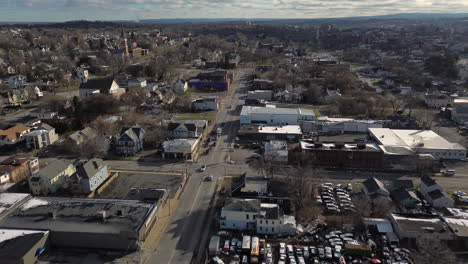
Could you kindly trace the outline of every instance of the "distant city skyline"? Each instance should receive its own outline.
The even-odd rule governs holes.
[[[0,0],[0,22],[55,22],[75,20],[133,20],[167,18],[241,18],[245,19],[254,18],[323,18],[369,16],[403,13],[468,13],[468,0],[382,0],[376,1],[372,0],[253,0],[249,1],[239,0]]]

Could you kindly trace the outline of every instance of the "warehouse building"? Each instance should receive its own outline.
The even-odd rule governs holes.
[[[44,197],[34,197],[28,196],[27,199],[17,199],[18,194],[8,194],[7,200],[16,200],[14,204],[8,208],[8,214],[0,218],[0,228],[46,230],[50,231],[49,241],[52,247],[107,249],[112,250],[138,250],[138,245],[145,241],[147,236],[151,229],[156,223],[160,201],[147,203],[134,200],[101,199]]]
[[[438,159],[464,159],[466,155],[466,148],[457,143],[452,143],[443,138],[431,130],[410,130],[400,129],[378,128],[368,128],[369,134],[380,146],[381,144],[383,148],[393,147],[408,148],[419,154],[429,154]]]
[[[304,109],[300,108],[287,108],[265,107],[243,106],[240,117],[240,121],[241,125],[261,124],[270,125],[298,125],[304,121],[311,121],[317,119],[313,110]]]

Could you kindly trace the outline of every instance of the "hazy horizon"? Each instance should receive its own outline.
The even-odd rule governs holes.
[[[239,0],[109,0],[2,0],[0,4],[0,22],[61,22],[73,20],[133,20],[156,19],[224,19],[228,18],[241,19],[305,19],[374,16],[408,13],[423,13],[427,14],[434,13],[468,13],[468,1],[462,0],[453,0],[449,2],[445,0],[416,0],[409,3],[403,0],[382,0],[378,1],[362,0],[255,0],[247,2]]]

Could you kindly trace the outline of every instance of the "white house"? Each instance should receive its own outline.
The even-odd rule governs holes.
[[[232,198],[227,200],[225,205],[221,211],[221,218],[220,225],[221,229],[242,230],[248,230],[255,231],[259,234],[286,235],[291,235],[295,234],[296,228],[295,218],[292,216],[285,215],[280,207],[276,204],[262,203],[256,199],[240,199]]]
[[[196,99],[192,101],[192,108],[196,111],[217,111],[219,108],[220,97],[209,97],[207,98],[202,98]]]
[[[47,124],[41,124],[41,125],[25,135],[26,145],[28,148],[33,149],[40,149],[55,143],[55,142],[59,139],[57,134],[55,132],[55,128],[54,128]]]
[[[444,208],[453,207],[454,205],[454,200],[446,193],[439,190],[435,190],[430,192],[425,196],[427,201],[434,207],[437,208]]]
[[[368,179],[362,183],[362,190],[366,197],[370,200],[372,200],[379,197],[389,197],[390,193],[381,181],[373,177],[369,179]]]
[[[88,161],[79,163],[77,166],[76,173],[71,177],[75,182],[75,186],[79,188],[80,193],[85,193],[85,194],[93,192],[98,187],[107,179],[109,175],[108,168],[107,164],[103,163],[103,160],[96,158],[94,158]],[[72,183],[72,188],[74,187]]]
[[[287,108],[265,107],[243,106],[240,117],[240,121],[241,125],[261,124],[276,125],[298,125],[304,121],[312,121],[317,119],[313,110],[297,108]]]
[[[433,179],[427,176],[421,178],[420,192],[429,203],[434,207],[438,208],[442,208],[453,207],[454,203],[454,200],[444,192],[443,188]]]
[[[208,125],[208,120],[175,120],[168,124],[168,128],[169,136],[173,138],[199,138],[203,133]]]
[[[424,176],[421,178],[420,191],[423,195],[424,196],[430,192],[437,190],[443,191],[443,188],[433,179],[428,176]]]

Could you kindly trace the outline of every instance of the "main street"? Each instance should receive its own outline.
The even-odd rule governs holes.
[[[238,88],[246,85],[244,81],[247,74],[247,70],[240,70],[235,73],[235,80],[230,91],[222,101],[223,106],[218,113],[216,127],[222,127],[223,131],[222,135],[218,137],[216,147],[207,155],[200,158],[198,162],[198,166],[207,165],[206,171],[202,173],[197,172],[193,170],[189,172],[191,175],[186,184],[185,189],[180,198],[179,205],[173,214],[170,222],[157,248],[145,258],[145,263],[162,263],[166,264],[175,263],[190,263],[193,256],[194,252],[198,250],[203,236],[206,231],[205,227],[208,221],[211,221],[211,217],[208,213],[210,202],[215,193],[216,186],[216,182],[224,173],[230,144],[234,141],[238,128],[241,89]],[[204,177],[211,175],[214,177],[212,182],[204,181]]]

